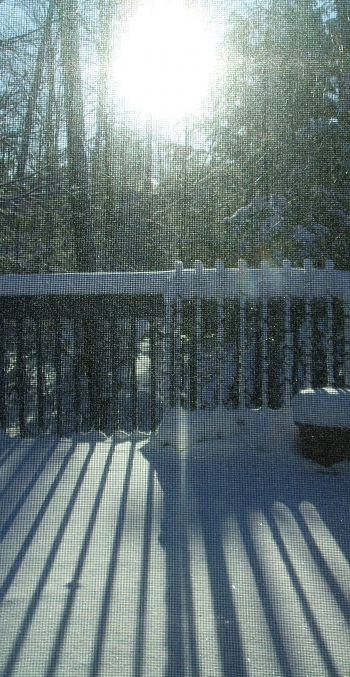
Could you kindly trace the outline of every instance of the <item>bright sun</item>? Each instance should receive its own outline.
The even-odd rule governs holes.
[[[208,90],[215,66],[215,36],[204,14],[186,7],[180,0],[167,0],[155,1],[149,0],[138,9],[130,21],[122,39],[121,44],[112,68],[112,77],[120,94],[135,111],[168,121],[175,122],[185,115],[196,111]]]

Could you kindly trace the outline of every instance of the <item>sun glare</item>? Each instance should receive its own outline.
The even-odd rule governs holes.
[[[186,6],[179,0],[164,0],[156,2],[150,0],[141,6],[130,20],[122,39],[112,69],[111,75],[118,92],[135,111],[167,121],[175,122],[185,115],[196,112],[208,91],[215,66],[215,33],[210,28],[209,22],[204,13]]]

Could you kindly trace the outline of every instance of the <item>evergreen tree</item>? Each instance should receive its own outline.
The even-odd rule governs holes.
[[[288,0],[283,3],[272,0],[266,9],[260,9],[244,18],[232,16],[232,27],[227,39],[223,83],[216,105],[215,127],[211,135],[212,164],[222,189],[213,189],[221,198],[217,201],[221,238],[218,244],[226,253],[230,263],[242,249],[249,253],[249,237],[251,237],[251,262],[257,262],[263,256],[278,261],[289,255],[296,263],[306,254],[313,257],[318,264],[336,253],[329,249],[337,224],[333,228],[329,214],[322,214],[318,204],[324,203],[327,190],[336,190],[334,183],[339,185],[341,133],[335,114],[336,79],[334,49],[324,8],[312,0]],[[243,241],[240,245],[238,231],[230,226],[238,220],[226,218],[249,204],[255,220],[260,209],[262,221],[257,229],[252,228],[249,235],[249,219],[242,231]],[[268,238],[261,237],[261,229],[266,226],[266,207],[270,199],[272,213]],[[283,205],[281,218],[276,220],[275,204]],[[266,204],[261,212],[259,200]]]

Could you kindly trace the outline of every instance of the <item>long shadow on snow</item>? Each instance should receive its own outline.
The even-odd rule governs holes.
[[[238,524],[262,604],[270,635],[284,677],[294,677],[295,667],[290,658],[283,629],[278,614],[273,591],[268,586],[265,568],[252,534],[251,517],[255,514],[263,514],[306,621],[316,649],[330,676],[340,677],[336,662],[311,604],[311,591],[305,591],[298,570],[286,548],[276,521],[276,507],[281,506],[294,520],[299,536],[306,544],[311,558],[318,570],[320,579],[326,583],[341,613],[350,628],[350,607],[349,600],[329,561],[319,547],[301,514],[300,505],[305,502],[313,505],[349,564],[347,512],[345,503],[343,517],[329,509],[338,475],[336,470],[325,473],[315,464],[305,461],[305,467],[293,463],[293,451],[290,465],[286,462],[278,466],[279,473],[273,465],[273,457],[269,458],[268,454],[247,452],[247,459],[234,453],[221,455],[214,446],[211,453],[196,455],[190,451],[182,460],[171,448],[164,448],[160,458],[147,458],[156,469],[164,494],[164,517],[160,540],[167,550],[169,668],[167,677],[175,675],[196,674],[196,641],[194,628],[189,643],[194,661],[188,673],[186,666],[186,644],[184,622],[186,611],[181,605],[192,607],[191,586],[186,535],[189,519],[193,528],[201,529],[203,535],[223,672],[224,677],[244,677],[247,673],[244,654],[231,586],[227,570],[223,538],[224,529],[230,517],[234,517]],[[188,505],[194,505],[194,510],[188,511]],[[302,469],[296,476],[294,468]],[[184,573],[189,583],[184,585]]]
[[[3,672],[3,677],[10,677],[14,672],[33,619],[55,560],[59,548],[63,538],[86,474],[88,466],[94,451],[94,445],[90,444],[89,450],[84,460],[74,487],[47,557],[30,600],[25,614],[13,644]],[[66,455],[58,473],[57,474],[30,530],[20,549],[0,590],[0,602],[2,601],[16,574],[27,550],[51,500],[66,467],[74,451],[74,444]]]
[[[194,492],[199,510],[197,517],[202,528],[213,600],[222,667],[223,677],[246,677],[247,673],[245,668],[236,615],[233,603],[220,532],[220,515],[211,511],[206,499],[210,494],[210,489],[207,484],[203,497],[199,489],[202,483],[196,484],[196,465],[190,457],[182,457],[170,448],[164,448],[164,452],[159,459],[150,459],[145,447],[145,455],[155,468],[164,493],[163,521],[159,540],[166,549],[168,663],[166,677],[199,677],[200,673],[196,632],[190,564],[190,557],[187,538],[189,523],[188,509]]]

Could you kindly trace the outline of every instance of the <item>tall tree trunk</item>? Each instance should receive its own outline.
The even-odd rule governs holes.
[[[88,173],[88,162],[85,143],[84,105],[80,65],[78,9],[77,0],[57,0],[59,15],[61,46],[61,57],[64,89],[67,143],[67,153],[70,189],[71,224],[75,240],[77,266],[79,271],[95,271],[97,267],[97,257],[94,240]],[[84,357],[87,368],[90,408],[90,427],[99,429],[104,423],[106,404],[106,390],[107,380],[104,344],[104,317],[94,310],[88,320],[84,320]]]
[[[18,179],[23,178],[25,171],[28,155],[29,146],[32,129],[34,112],[36,107],[45,63],[45,55],[50,37],[54,6],[54,0],[50,0],[42,36],[37,55],[32,84],[28,99],[28,103],[24,120],[22,136],[18,160],[16,175]]]
[[[99,253],[103,267],[108,269],[111,252],[106,251],[106,238],[112,252],[116,245],[110,241],[107,234],[110,230],[111,221],[115,218],[115,208],[117,200],[116,152],[115,133],[108,98],[108,83],[110,63],[113,46],[116,7],[114,0],[98,0],[98,16],[99,20],[97,48],[99,69],[97,87],[96,132],[94,150],[94,160],[93,164],[95,212],[96,226],[100,236],[100,248]]]
[[[70,206],[71,210],[70,221],[75,243],[76,258],[78,270],[82,272],[96,270],[96,256],[89,189],[88,170],[88,164],[85,143],[84,105],[80,64],[79,41],[78,6],[77,0],[57,0],[59,18],[61,45],[61,58],[64,89],[67,145],[67,154],[70,189]]]
[[[338,111],[338,116],[343,123],[350,125],[350,11],[349,0],[335,0],[335,4],[337,12],[338,26],[339,58],[340,69],[339,78],[339,95],[340,95]]]

